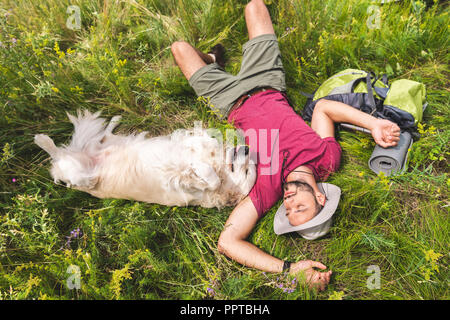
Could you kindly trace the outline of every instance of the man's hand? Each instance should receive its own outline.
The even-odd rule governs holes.
[[[400,129],[398,125],[388,120],[382,119],[376,119],[375,123],[373,124],[373,128],[371,129],[371,133],[374,139],[377,144],[384,148],[396,146],[399,140],[400,133]]]
[[[320,291],[324,290],[327,284],[329,283],[332,272],[331,270],[327,272],[319,272],[312,268],[318,268],[323,270],[327,268],[326,266],[319,262],[309,260],[305,260],[291,264],[290,271],[291,274],[297,274],[303,272],[305,276],[306,281],[310,288],[317,287]]]

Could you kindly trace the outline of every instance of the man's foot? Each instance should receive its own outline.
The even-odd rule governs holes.
[[[214,55],[215,59],[215,62],[219,64],[220,67],[224,68],[225,66],[225,49],[222,44],[216,44],[207,54]]]

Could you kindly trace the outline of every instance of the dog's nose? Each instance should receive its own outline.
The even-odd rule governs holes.
[[[248,146],[244,146],[244,154],[247,155],[249,154],[249,147]]]

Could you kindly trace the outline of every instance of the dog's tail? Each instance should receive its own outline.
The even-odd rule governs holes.
[[[91,144],[95,144],[100,143],[105,136],[112,133],[113,129],[117,126],[121,117],[117,116],[113,117],[109,124],[105,126],[105,119],[99,117],[101,112],[99,111],[93,114],[86,110],[83,111],[77,110],[77,117],[67,113],[67,115],[74,126],[74,132],[69,147],[75,151],[80,151],[86,149]]]

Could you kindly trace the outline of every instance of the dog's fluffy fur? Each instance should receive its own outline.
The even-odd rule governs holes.
[[[172,135],[146,138],[146,133],[132,134],[127,136],[112,134],[113,129],[119,124],[120,116],[113,117],[106,126],[105,119],[99,118],[100,112],[92,114],[86,109],[83,113],[78,111],[77,117],[67,114],[74,127],[74,133],[68,146],[56,147],[51,138],[42,134],[36,135],[34,141],[51,156],[52,166],[50,171],[55,183],[62,181],[68,186],[89,193],[98,198],[116,198],[129,199],[172,206],[198,205],[204,207],[215,207],[234,206],[248,194],[256,179],[256,166],[249,158],[247,147],[238,148],[222,146],[217,139],[210,136],[205,129],[177,130]]]

